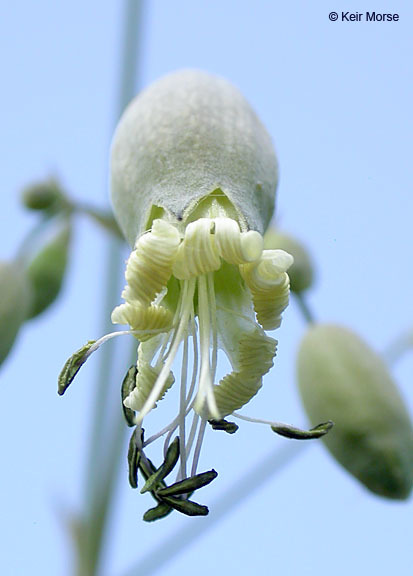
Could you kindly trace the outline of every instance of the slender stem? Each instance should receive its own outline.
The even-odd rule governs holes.
[[[102,550],[102,544],[115,485],[116,471],[120,468],[117,464],[121,455],[125,426],[122,420],[121,411],[117,404],[115,416],[110,394],[111,382],[121,379],[121,375],[113,373],[119,371],[119,365],[114,354],[115,348],[111,344],[101,356],[98,378],[96,383],[95,402],[92,421],[91,439],[85,481],[85,490],[87,513],[83,523],[84,535],[79,544],[78,574],[82,576],[94,576],[98,573]],[[138,47],[137,40],[140,36],[143,0],[125,0],[124,15],[125,28],[118,117],[134,94],[137,72]],[[111,240],[107,247],[106,294],[103,305],[104,332],[108,332],[110,321],[110,312],[116,303],[120,293],[121,263],[121,243]]]
[[[413,329],[405,332],[398,336],[395,340],[391,342],[383,352],[383,356],[389,365],[394,365],[398,361],[409,351],[413,351]]]
[[[86,215],[93,220],[107,231],[114,235],[118,239],[123,240],[123,235],[113,215],[110,211],[107,211],[83,204],[76,204],[73,209],[78,212]]]
[[[295,298],[301,312],[304,318],[309,324],[313,324],[315,323],[315,319],[313,314],[307,303],[303,294],[301,293],[294,293]]]
[[[170,561],[193,545],[195,541],[202,537],[222,520],[226,516],[233,512],[239,504],[243,503],[279,472],[291,463],[311,445],[307,443],[286,443],[281,449],[277,448],[269,453],[259,462],[251,466],[251,470],[241,480],[237,479],[211,506],[211,514],[200,522],[190,523],[163,540],[154,548],[150,550],[130,569],[121,576],[151,576],[157,572]]]

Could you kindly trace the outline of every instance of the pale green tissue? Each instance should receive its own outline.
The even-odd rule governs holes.
[[[30,294],[28,282],[24,270],[17,263],[9,262],[0,262],[0,365],[4,360],[10,351],[17,336],[19,330],[25,319],[30,300]]]
[[[264,233],[273,213],[278,176],[277,161],[271,140],[266,130],[248,103],[237,89],[224,79],[197,70],[184,70],[166,76],[151,85],[132,101],[121,118],[113,139],[111,161],[111,188],[114,211],[119,224],[130,244],[150,225],[152,206],[162,207],[174,223],[184,222],[192,210],[202,198],[220,189],[235,207],[242,230],[252,229]]]

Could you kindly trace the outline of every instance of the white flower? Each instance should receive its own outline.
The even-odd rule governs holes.
[[[112,202],[119,226],[133,247],[125,269],[126,285],[122,295],[124,302],[112,311],[112,322],[129,325],[130,330],[111,334],[96,342],[90,342],[67,362],[59,380],[59,392],[63,393],[85,360],[101,343],[117,334],[132,333],[139,341],[136,370],[129,371],[123,385],[125,414],[129,424],[137,425],[131,440],[129,460],[131,483],[136,488],[137,464],[147,481],[143,491],[151,490],[159,504],[145,519],[157,519],[173,508],[190,515],[207,513],[208,509],[186,499],[186,494],[216,477],[214,470],[194,478],[207,421],[214,427],[233,432],[238,426],[223,420],[251,400],[261,388],[263,377],[273,365],[277,342],[265,332],[278,328],[289,298],[289,280],[287,271],[294,258],[282,250],[263,250],[263,235],[273,214],[278,176],[277,160],[268,133],[241,94],[225,80],[197,71],[184,71],[165,77],[140,94],[128,107],[118,125],[113,141],[111,165]],[[143,438],[142,425],[144,419],[175,382],[174,363],[181,346],[180,397],[176,418],[149,438]],[[157,470],[146,457],[143,448],[165,434],[165,463]],[[182,486],[163,488],[161,482],[180,458],[179,482],[188,477],[188,461],[192,460],[189,480]],[[294,437],[314,437],[325,433],[324,429],[306,433],[278,423],[261,421],[272,426],[274,431]],[[226,353],[232,370],[217,382],[218,349]],[[185,423],[192,412],[193,419],[189,430]],[[181,498],[169,499],[172,492]],[[178,438],[170,442],[177,430]]]
[[[135,389],[124,402],[127,407],[140,412],[136,420],[139,424],[173,382],[171,367],[180,345],[192,338],[195,358],[199,358],[199,378],[196,377],[197,367],[194,362],[192,380],[199,380],[193,407],[199,415],[208,419],[220,419],[243,406],[256,394],[262,383],[262,377],[271,368],[276,350],[276,341],[265,334],[264,329],[274,329],[280,325],[282,312],[288,304],[289,283],[286,271],[292,262],[292,256],[280,250],[262,251],[262,236],[256,231],[241,232],[237,223],[230,218],[208,217],[191,222],[182,235],[171,223],[160,219],[154,221],[151,230],[141,236],[129,258],[126,269],[127,285],[122,295],[126,302],[113,310],[112,319],[114,323],[129,324],[131,329],[141,341],[138,351],[138,372]],[[218,347],[225,350],[234,370],[214,386]],[[184,354],[182,373],[187,373],[188,354]]]

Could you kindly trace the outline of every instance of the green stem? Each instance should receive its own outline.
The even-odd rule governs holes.
[[[394,365],[398,361],[408,352],[413,350],[413,329],[412,329],[400,335],[392,342],[388,346],[385,350],[383,354],[385,359],[389,365]]]
[[[98,574],[104,537],[111,505],[113,498],[117,472],[120,468],[119,464],[126,427],[123,421],[119,402],[112,402],[111,383],[121,382],[123,374],[118,373],[124,366],[115,350],[115,344],[111,343],[102,355],[96,385],[91,437],[85,483],[86,515],[83,520],[81,533],[83,537],[79,539],[77,569],[79,576],[94,576]],[[135,93],[139,49],[137,44],[142,26],[143,0],[125,0],[125,27],[119,108],[118,117]],[[118,301],[121,287],[121,268],[122,262],[121,243],[111,240],[108,246],[106,278],[105,277],[106,294],[103,307],[103,332],[110,330],[110,312]]]
[[[315,319],[313,314],[306,301],[304,295],[303,297],[303,293],[294,293],[295,298],[301,312],[304,318],[308,324],[313,324],[315,323]]]
[[[109,232],[114,235],[114,237],[123,241],[124,237],[112,213],[108,211],[82,204],[77,204],[74,206],[74,210],[79,213],[84,214],[90,218],[102,227]]]
[[[285,444],[281,450],[277,448],[271,452],[258,463],[251,467],[251,471],[240,480],[239,479],[224,492],[216,502],[211,505],[211,514],[202,521],[186,525],[161,542],[153,549],[149,551],[131,568],[121,576],[151,576],[183,551],[189,549],[193,543],[217,525],[223,518],[235,510],[238,505],[244,502],[255,493],[277,473],[287,466],[305,450],[311,444],[298,442]]]

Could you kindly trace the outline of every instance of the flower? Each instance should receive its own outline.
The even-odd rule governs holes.
[[[136,386],[124,401],[125,406],[138,412],[135,423],[139,424],[175,381],[171,369],[180,345],[185,347],[182,361],[183,387],[182,395],[186,398],[180,409],[180,418],[184,418],[188,406],[192,405],[197,414],[207,420],[219,420],[245,405],[258,391],[262,384],[262,377],[272,367],[277,341],[267,336],[264,330],[277,328],[281,322],[281,313],[288,304],[289,282],[286,271],[292,262],[292,256],[280,250],[262,251],[263,237],[256,231],[241,232],[238,223],[229,217],[215,216],[213,197],[208,217],[203,217],[189,223],[183,233],[167,220],[157,219],[153,221],[151,229],[139,238],[129,258],[126,269],[127,284],[122,294],[125,301],[112,312],[113,323],[127,324],[139,340]],[[219,347],[226,351],[233,370],[215,386],[215,377]],[[197,390],[192,384],[192,394],[187,391],[189,338],[193,341],[192,383],[198,382]]]
[[[232,413],[242,419],[253,420],[235,413],[253,398],[261,388],[263,377],[273,365],[277,342],[265,332],[278,328],[289,298],[289,280],[287,272],[293,261],[292,256],[282,250],[263,250],[263,234],[273,214],[278,176],[277,160],[269,135],[239,91],[223,79],[202,72],[189,70],[172,74],[151,85],[131,103],[120,120],[112,144],[111,173],[112,202],[118,224],[133,248],[126,265],[126,285],[122,293],[123,302],[112,311],[113,323],[129,325],[129,330],[112,333],[95,342],[90,342],[67,362],[59,381],[59,393],[64,392],[87,357],[105,340],[119,334],[132,334],[139,340],[137,365],[129,370],[122,386],[124,412],[129,424],[135,426],[129,450],[130,484],[136,488],[138,467],[146,480],[143,492],[150,491],[159,504],[144,519],[155,520],[174,508],[189,515],[206,514],[208,509],[188,500],[187,494],[216,478],[216,471],[196,474],[201,447],[207,422],[214,428],[234,432],[238,427],[224,419]],[[148,439],[143,437],[142,422],[175,382],[174,363],[180,347],[182,351],[179,409],[176,418]],[[145,456],[144,448],[162,436],[166,436],[164,448],[165,460],[158,470]],[[274,422],[258,421],[271,425],[274,431],[292,437],[317,437],[325,433],[331,424],[306,433]],[[218,350],[224,351],[231,365],[229,373],[217,382]],[[167,488],[163,480],[180,460],[177,483]],[[188,431],[186,423],[191,412],[194,418]],[[176,430],[179,435],[171,442]]]

